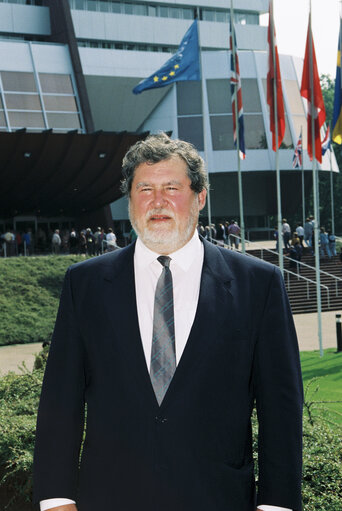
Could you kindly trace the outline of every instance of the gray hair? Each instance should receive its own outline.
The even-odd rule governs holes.
[[[193,191],[198,194],[204,189],[208,189],[208,182],[204,162],[198,152],[192,144],[178,139],[174,140],[164,133],[148,136],[144,141],[139,141],[129,149],[123,159],[122,170],[124,178],[121,183],[121,190],[126,196],[130,195],[134,174],[136,169],[140,164],[148,162],[153,164],[163,160],[168,160],[174,156],[178,156],[186,163],[188,176],[191,182],[190,186]]]

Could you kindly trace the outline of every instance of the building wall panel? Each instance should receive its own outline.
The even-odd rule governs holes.
[[[42,35],[51,35],[50,26],[50,21],[49,8],[47,7],[8,4],[0,3],[0,31],[10,33]]]

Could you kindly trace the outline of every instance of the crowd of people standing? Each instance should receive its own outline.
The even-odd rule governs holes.
[[[57,254],[82,254],[90,256],[99,255],[119,248],[117,244],[117,238],[112,228],[104,229],[100,227],[94,230],[89,227],[78,231],[74,228],[70,229],[56,229],[47,233],[42,228],[38,228],[37,232],[33,234],[31,229],[27,229],[24,233],[9,228],[5,233],[0,233],[0,245],[1,255],[8,256],[42,254],[50,253]]]
[[[236,220],[232,220],[230,221],[225,221],[216,225],[212,222],[210,225],[204,226],[200,221],[197,228],[199,234],[204,238],[215,243],[222,245],[226,244],[232,248],[239,249],[240,238],[240,234],[241,230]]]
[[[300,223],[296,223],[296,228],[292,231],[290,226],[285,217],[282,221],[282,229],[283,247],[285,252],[289,257],[291,261],[289,265],[295,267],[302,258],[303,250],[307,249],[312,256],[315,250],[315,241],[314,230],[315,224],[313,215],[305,220],[304,226]],[[331,259],[331,257],[337,255],[336,248],[336,235],[330,230],[326,231],[325,227],[321,226],[319,234],[319,246],[320,256],[322,259],[326,258]],[[274,233],[274,237],[276,240],[276,250],[279,251],[279,234],[276,226]]]

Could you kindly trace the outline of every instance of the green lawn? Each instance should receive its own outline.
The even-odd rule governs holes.
[[[336,349],[329,349],[324,351],[324,356],[320,358],[319,351],[301,352],[301,359],[304,388],[306,391],[305,401],[309,403],[313,401],[317,403],[311,405],[311,409],[314,416],[320,415],[326,419],[339,424],[342,426],[342,353],[336,353]],[[339,403],[319,403],[322,401],[339,401]]]
[[[52,332],[57,310],[64,274],[68,266],[83,259],[82,256],[48,256],[44,257],[17,257],[0,259],[0,308],[1,312],[0,329],[0,345],[33,342],[39,342],[48,338]]]

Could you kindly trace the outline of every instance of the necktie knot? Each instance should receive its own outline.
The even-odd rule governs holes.
[[[170,268],[169,267],[171,259],[169,256],[159,256],[157,259],[160,264],[164,267]]]

